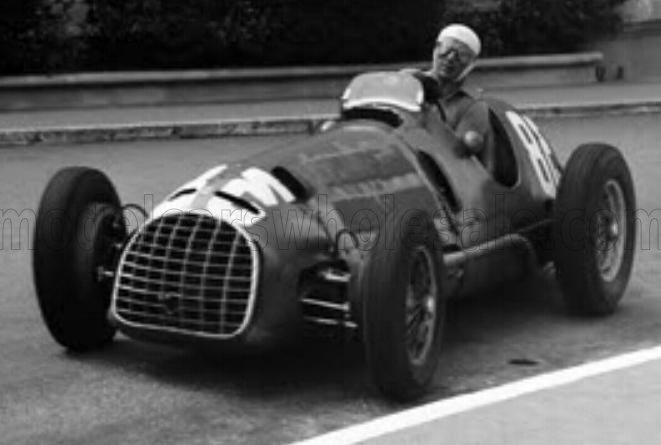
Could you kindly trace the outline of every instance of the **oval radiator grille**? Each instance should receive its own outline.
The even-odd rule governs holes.
[[[113,300],[113,311],[120,320],[130,325],[197,335],[226,338],[237,335],[245,329],[253,309],[256,285],[256,252],[248,237],[228,223],[208,216],[192,213],[180,213],[159,218],[146,225],[131,239],[122,256],[115,281]]]

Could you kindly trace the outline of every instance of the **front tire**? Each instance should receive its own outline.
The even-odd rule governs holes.
[[[115,328],[110,325],[107,316],[113,283],[99,275],[100,268],[112,267],[114,261],[113,248],[116,241],[126,239],[126,230],[122,218],[118,196],[110,180],[100,171],[83,167],[61,169],[49,182],[40,202],[34,235],[33,270],[37,297],[42,316],[52,336],[59,344],[73,351],[84,351],[99,348],[109,343],[115,335]]]
[[[368,364],[373,381],[383,394],[398,401],[410,401],[423,395],[428,389],[438,365],[445,315],[445,299],[443,295],[443,276],[442,247],[433,224],[427,215],[419,213],[402,221],[401,228],[394,236],[390,235],[375,246],[365,277],[367,287],[364,296],[363,338]]]
[[[635,195],[630,172],[625,160],[616,148],[601,144],[584,145],[575,150],[568,161],[557,196],[553,229],[555,266],[565,302],[571,312],[583,315],[605,315],[614,312],[620,301],[629,280],[633,263],[635,239]]]

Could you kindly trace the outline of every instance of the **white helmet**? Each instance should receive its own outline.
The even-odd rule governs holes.
[[[468,46],[475,55],[476,57],[480,54],[481,48],[481,43],[479,38],[475,32],[470,28],[461,24],[450,24],[442,29],[437,37],[437,41],[443,40],[446,38],[452,38],[461,42]]]

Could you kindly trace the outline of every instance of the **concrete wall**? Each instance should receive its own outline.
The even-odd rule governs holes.
[[[284,100],[338,97],[352,77],[361,72],[400,69],[404,67],[425,67],[427,62],[419,63],[387,65],[367,65],[227,70],[195,70],[160,72],[132,72],[92,73],[46,76],[0,77],[0,110],[19,110],[132,105],[155,105],[181,103],[224,103],[273,100]],[[584,84],[596,81],[595,68],[603,58],[598,52],[566,55],[513,57],[480,60],[471,78],[475,85],[486,88],[498,88],[531,86]]]
[[[593,48],[601,51],[604,55],[604,63],[606,79],[644,80],[661,78],[661,18],[657,20],[628,24],[623,32],[615,39],[597,43]]]

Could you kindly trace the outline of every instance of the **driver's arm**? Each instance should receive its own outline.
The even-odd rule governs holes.
[[[424,95],[424,100],[429,103],[438,104],[440,97],[440,86],[437,80],[431,76],[418,72],[419,74],[414,76],[422,83]]]
[[[437,104],[440,98],[440,86],[437,80],[433,77],[417,69],[404,69],[401,71],[410,74],[414,77],[419,80],[422,85],[424,94],[424,101],[428,103]]]

